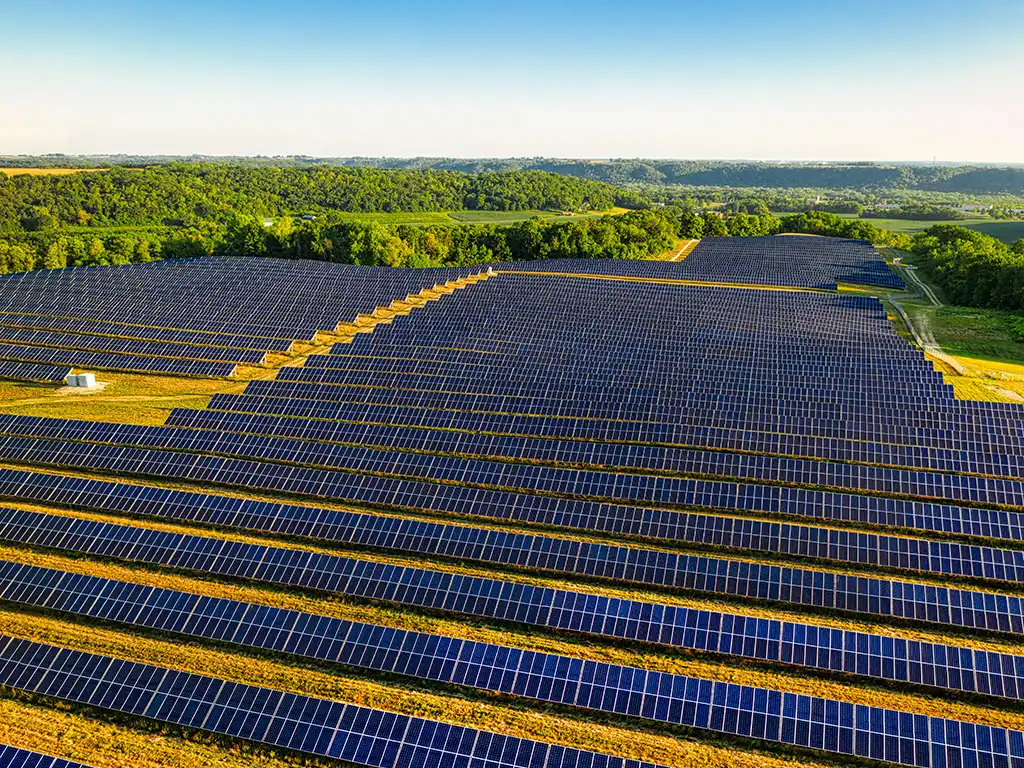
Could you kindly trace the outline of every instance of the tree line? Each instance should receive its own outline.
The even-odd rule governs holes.
[[[615,215],[567,220],[535,218],[511,224],[400,225],[328,214],[298,224],[290,217],[282,217],[269,226],[253,216],[236,215],[224,226],[97,229],[94,233],[53,229],[0,238],[0,273],[71,266],[96,266],[138,263],[159,259],[211,255],[305,258],[372,266],[412,267],[464,265],[550,258],[593,258],[640,259],[671,250],[680,239],[721,236],[762,236],[780,232],[783,222],[771,215],[736,214],[727,216],[670,206]]]
[[[954,304],[995,308],[1014,311],[1024,311],[1024,238],[1011,245],[980,232],[956,225],[936,225],[915,237],[912,250],[919,258],[919,265]]]
[[[868,240],[879,244],[910,247],[908,235],[893,235],[862,220],[850,220],[822,212],[777,217],[767,212],[759,214],[699,211],[678,204],[620,214],[568,220],[536,218],[512,224],[407,225],[327,214],[310,221],[296,221],[290,217],[280,217],[270,226],[253,216],[235,215],[223,226],[210,223],[193,227],[110,228],[86,232],[49,229],[0,238],[0,273],[71,266],[97,266],[139,263],[160,259],[214,255],[317,259],[358,265],[404,267],[451,266],[550,258],[645,258],[671,250],[679,240],[695,238],[768,236],[786,231]]]
[[[597,161],[593,160],[546,158],[391,158],[290,156],[286,157],[194,156],[187,158],[168,156],[99,155],[87,156],[45,155],[5,158],[4,164],[17,167],[57,167],[82,168],[150,165],[182,162],[229,165],[236,167],[302,169],[318,166],[395,170],[446,171],[477,175],[509,171],[542,171],[618,185],[642,184],[792,189],[796,188],[882,190],[916,190],[971,194],[999,194],[1024,195],[1024,167],[884,165],[869,162],[828,164],[666,160],[615,158]]]
[[[568,221],[533,219],[512,224],[446,225],[393,225],[377,221],[343,220],[329,215],[286,231],[273,231],[248,218],[235,220],[219,252],[226,254],[253,254],[292,258],[307,258],[371,266],[460,266],[493,262],[562,258],[643,259],[671,250],[680,239],[721,236],[766,236],[781,231],[782,224],[775,216],[739,214],[726,216],[674,206],[665,207]]]

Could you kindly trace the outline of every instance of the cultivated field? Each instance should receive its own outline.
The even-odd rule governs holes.
[[[1008,221],[994,220],[990,218],[973,218],[925,221],[919,221],[899,219],[866,218],[862,219],[875,226],[897,233],[915,234],[924,231],[933,225],[945,224],[961,226],[979,231],[1008,243],[1012,243],[1019,239],[1024,238],[1024,221]],[[851,214],[842,217],[853,219],[858,217]]]
[[[563,215],[547,211],[465,211],[406,213],[332,213],[332,217],[361,221],[377,221],[387,224],[429,225],[462,223],[469,224],[509,224],[533,219],[550,220],[567,220],[594,218],[604,215],[616,215],[626,212],[626,209],[617,208],[590,214]]]
[[[93,172],[107,170],[98,168],[83,169],[61,168],[31,168],[9,167],[0,167],[0,173],[10,176],[19,175],[34,175],[38,176],[51,175],[64,175],[85,172]]]

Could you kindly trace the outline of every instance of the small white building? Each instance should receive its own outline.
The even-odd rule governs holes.
[[[96,387],[95,375],[91,373],[83,373],[79,374],[70,374],[67,378],[67,385],[72,387],[85,388],[92,388]]]

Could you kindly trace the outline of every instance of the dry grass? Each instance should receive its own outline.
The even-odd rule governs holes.
[[[204,408],[213,394],[221,392],[241,393],[246,382],[195,378],[109,373],[97,373],[97,379],[107,385],[101,390],[76,390],[54,386],[0,382],[0,412],[24,415],[152,425],[163,424],[171,410],[177,407]]]
[[[100,168],[22,168],[0,167],[0,172],[8,176],[23,175],[43,176],[52,175],[64,175],[87,172],[102,172],[110,169]]]

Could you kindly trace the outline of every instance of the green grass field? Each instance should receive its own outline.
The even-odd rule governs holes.
[[[453,224],[453,220],[447,212],[412,212],[384,213],[366,213],[336,212],[331,215],[342,220],[361,221],[376,221],[384,224],[397,225],[405,224],[413,225]]]
[[[608,211],[603,211],[586,214],[563,215],[546,211],[511,211],[503,212],[481,211],[463,211],[451,212],[449,216],[460,223],[479,224],[505,224],[528,220],[536,218],[547,221],[566,221],[598,218],[605,215],[614,215],[625,212],[625,209],[613,209]]]
[[[346,213],[334,214],[345,220],[362,221],[376,221],[387,224],[429,225],[476,224],[508,224],[535,219],[550,221],[566,221],[593,218],[621,213],[624,209],[614,209],[607,212],[597,212],[589,214],[577,214],[565,216],[547,211],[465,211],[406,213]]]
[[[473,224],[502,224],[513,223],[538,218],[543,218],[551,214],[538,211],[457,211],[446,214],[452,219],[460,223]]]
[[[973,218],[930,221],[922,221],[898,219],[872,218],[862,219],[875,226],[896,233],[916,234],[924,231],[932,226],[940,224],[947,224],[963,226],[997,238],[1006,243],[1012,243],[1019,239],[1024,238],[1024,221],[1004,221],[987,218]],[[840,214],[843,218],[852,219],[860,218],[853,214]]]
[[[987,221],[970,225],[970,228],[997,238],[1007,243],[1013,243],[1020,239],[1024,238],[1024,221]]]

